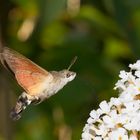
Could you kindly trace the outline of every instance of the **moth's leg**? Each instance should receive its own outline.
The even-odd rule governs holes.
[[[27,104],[28,106],[29,104],[28,103],[29,102],[30,102],[30,104],[35,104],[35,105],[40,103],[41,101],[41,100],[38,96],[32,95],[30,95],[24,92],[25,93],[21,93],[24,94],[21,96],[26,96],[28,100],[28,102],[27,103],[25,103],[25,106]]]
[[[34,101],[33,99],[31,103],[34,105],[36,105],[42,102],[41,98],[40,98],[36,96],[34,96]]]
[[[13,120],[17,120],[21,118],[21,114],[23,110],[25,110],[27,106],[31,104],[32,100],[34,100],[33,97],[24,92],[19,96],[17,103],[16,101],[16,104],[14,108],[13,108],[10,114],[10,116]]]

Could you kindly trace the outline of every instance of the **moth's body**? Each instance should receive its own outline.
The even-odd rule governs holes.
[[[63,70],[58,72],[56,71],[52,71],[50,72],[52,75],[53,76],[51,82],[50,81],[47,85],[46,83],[47,89],[46,87],[44,91],[43,92],[43,93],[40,98],[42,99],[44,98],[48,98],[53,95],[55,94],[67,84],[67,82],[69,82],[73,80],[75,78],[76,74],[75,72],[71,72],[69,71],[68,73],[68,70]],[[70,74],[71,76],[68,81],[67,76],[67,74]],[[44,92],[46,96],[44,97],[43,98],[44,94]]]
[[[66,84],[74,79],[77,73],[69,71],[70,66],[68,69],[60,71],[51,71],[49,72],[40,67],[22,55],[13,50],[6,47],[4,47],[2,52],[0,54],[0,58],[3,65],[13,73],[16,79],[19,84],[25,91],[19,97],[15,107],[13,109],[11,113],[11,117],[15,120],[19,119],[21,117],[21,113],[29,104],[34,103],[36,104],[41,102],[53,95],[55,94],[66,85]]]
[[[43,101],[51,96],[55,94],[67,84],[67,82],[69,82],[65,76],[68,72],[67,70],[63,70],[61,71],[50,71],[49,79],[48,76],[42,85],[40,86],[42,87],[36,87],[34,90],[30,95],[30,97],[27,93],[27,96],[29,96],[29,98],[35,98],[33,99],[37,101],[37,99],[39,103]],[[73,72],[68,71],[70,72],[68,73],[72,73],[70,74],[74,76],[74,77],[73,76],[71,80],[70,78],[70,82],[75,77],[74,75],[76,74]]]

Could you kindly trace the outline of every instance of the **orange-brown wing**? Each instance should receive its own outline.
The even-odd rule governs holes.
[[[39,66],[37,65],[27,58],[15,51],[6,47],[3,50],[2,54],[1,52],[1,61],[6,65],[7,65],[10,70],[14,73],[17,80],[20,85],[24,88],[27,93],[32,94],[33,94],[34,87],[35,88],[41,87],[40,86],[40,84],[44,82],[47,78],[47,77],[51,76],[51,74]]]
[[[52,76],[49,72],[48,75],[44,75],[38,72],[34,72],[25,70],[19,70],[21,71],[17,71],[15,75],[16,78],[19,84],[25,89],[28,94],[33,95],[37,95],[37,94],[42,92],[46,88],[46,84],[47,84],[52,80]]]

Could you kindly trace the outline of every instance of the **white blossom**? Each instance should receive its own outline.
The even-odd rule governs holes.
[[[108,113],[110,110],[110,108],[107,102],[106,101],[102,101],[99,106],[101,109],[103,113]]]
[[[139,59],[136,63],[132,64],[129,65],[129,67],[133,70],[140,70],[140,61]]]
[[[83,130],[82,136],[82,140],[139,140],[140,138],[140,134],[139,136],[140,130],[140,60],[138,60],[135,64],[131,64],[129,65],[130,69],[130,72],[120,71],[119,78],[120,76],[120,78],[116,84],[114,89],[118,89],[119,93],[119,97],[118,98],[112,97],[111,98],[109,102],[105,101],[103,101],[99,104],[99,108],[96,110],[92,110],[85,126]]]

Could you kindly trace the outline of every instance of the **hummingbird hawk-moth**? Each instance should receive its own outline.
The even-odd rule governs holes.
[[[24,89],[24,91],[19,97],[14,108],[12,110],[10,114],[10,116],[13,120],[17,120],[20,119],[22,111],[25,110],[28,105],[33,104],[37,104],[43,101],[51,96],[55,94],[66,85],[66,84],[74,79],[76,75],[76,73],[68,70],[71,68],[71,67],[75,62],[77,58],[78,57],[75,57],[68,68],[60,71],[48,71],[42,68],[21,54],[9,48],[5,47],[3,47],[1,52],[0,53],[0,59],[2,64],[9,70],[14,74],[15,78],[20,86]]]

